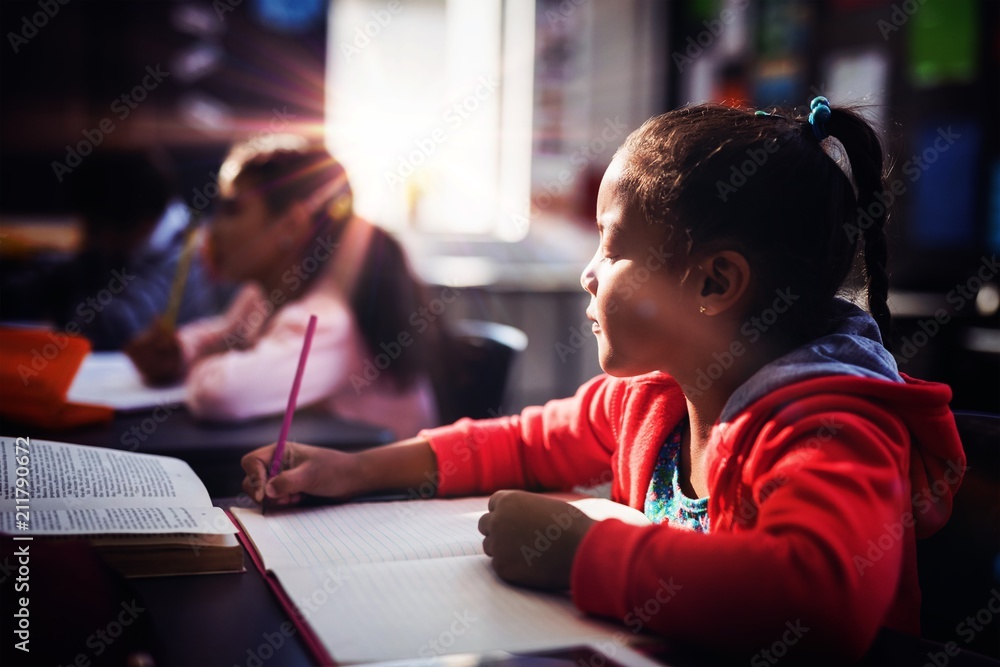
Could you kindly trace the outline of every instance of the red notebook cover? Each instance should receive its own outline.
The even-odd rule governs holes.
[[[337,665],[308,622],[285,592],[277,578],[270,572],[265,569],[262,560],[240,524],[227,508],[227,514],[238,529],[238,537],[258,570],[295,626],[309,651],[319,665]]]

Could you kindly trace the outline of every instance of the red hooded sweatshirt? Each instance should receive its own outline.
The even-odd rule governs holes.
[[[915,540],[937,531],[947,520],[966,462],[950,408],[950,388],[896,374],[887,352],[878,373],[865,370],[880,365],[849,358],[853,370],[843,374],[840,360],[817,371],[815,345],[805,361],[800,357],[754,383],[756,389],[729,403],[711,435],[707,453],[710,533],[695,533],[665,524],[639,527],[611,519],[596,523],[581,542],[571,570],[573,602],[584,611],[621,620],[633,632],[645,631],[749,655],[778,643],[799,644],[796,655],[812,652],[855,658],[863,655],[882,626],[918,635],[920,602]],[[478,421],[462,420],[451,426],[421,432],[437,455],[440,496],[479,494],[506,488],[557,490],[612,481],[612,498],[642,511],[659,450],[687,410],[683,391],[670,376],[657,373],[623,379],[601,376],[584,385],[575,396],[526,409],[518,416]],[[752,664],[767,665],[766,654],[756,653]],[[783,385],[772,380],[782,375],[793,380]]]

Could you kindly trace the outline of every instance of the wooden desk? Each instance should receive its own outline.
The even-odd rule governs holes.
[[[293,667],[312,665],[314,661],[288,617],[267,586],[262,576],[246,556],[247,572],[243,574],[195,575],[190,576],[137,579],[129,581],[148,606],[156,647],[154,658],[158,667],[205,665],[237,665],[247,667],[274,665]]]
[[[58,441],[175,457],[187,461],[202,480],[213,497],[236,496],[241,490],[240,458],[250,450],[276,441],[283,415],[240,422],[215,423],[197,421],[181,406],[165,406],[151,411],[117,414],[110,424],[66,431],[54,431],[4,420],[0,425],[0,432],[6,435]],[[386,429],[341,420],[311,409],[302,409],[297,412],[289,434],[290,440],[331,448],[346,450],[363,449],[393,441],[393,434]]]

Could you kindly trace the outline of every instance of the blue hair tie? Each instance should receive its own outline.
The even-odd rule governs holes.
[[[829,136],[827,124],[831,116],[831,110],[828,99],[822,96],[816,96],[810,103],[810,107],[811,111],[808,118],[809,123],[817,140],[821,141]]]

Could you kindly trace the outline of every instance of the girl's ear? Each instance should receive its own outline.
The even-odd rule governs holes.
[[[702,272],[699,297],[700,313],[707,315],[719,315],[730,311],[735,307],[748,291],[751,278],[751,271],[749,263],[743,255],[734,251],[728,250],[712,254],[704,258],[698,265]]]
[[[281,217],[279,223],[281,233],[284,238],[295,239],[299,239],[306,231],[309,225],[310,220],[305,208],[301,203],[295,202],[288,209]]]

